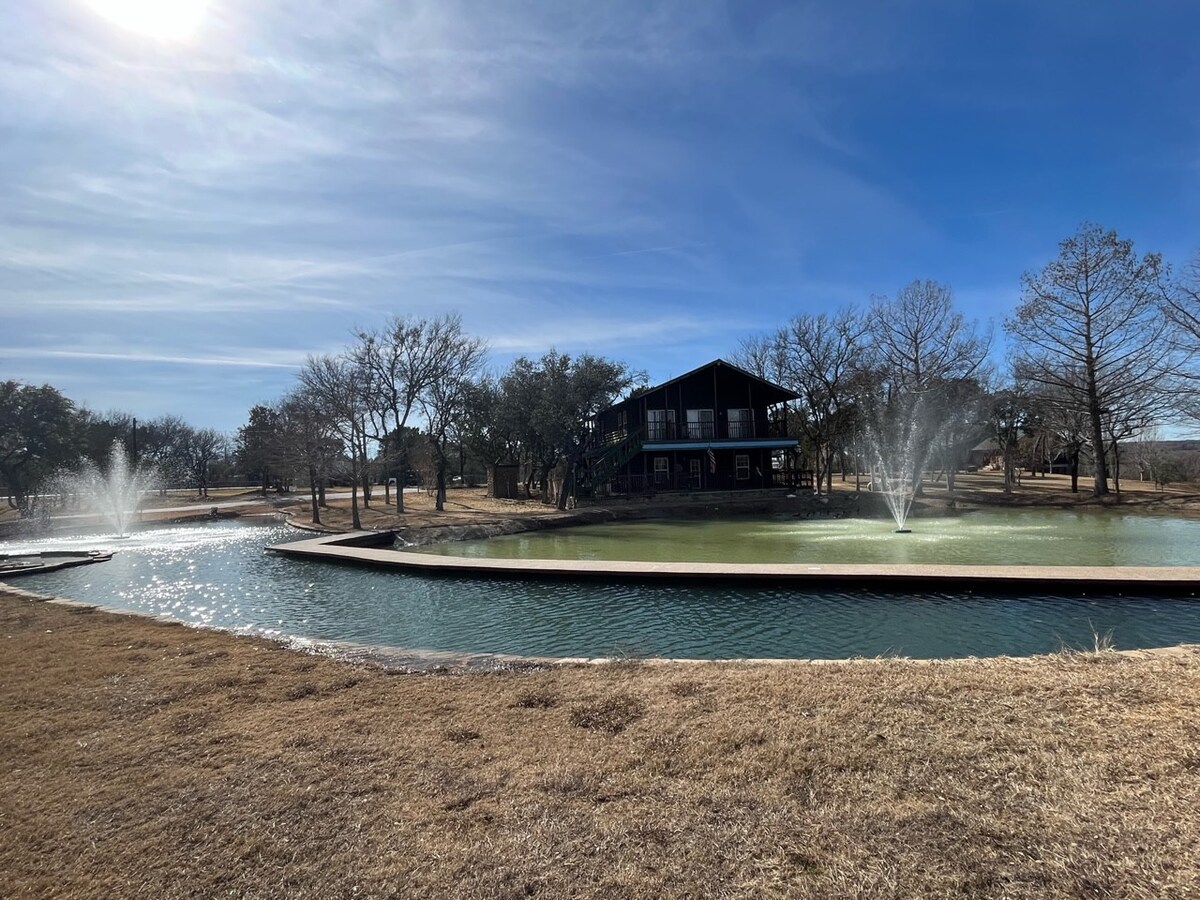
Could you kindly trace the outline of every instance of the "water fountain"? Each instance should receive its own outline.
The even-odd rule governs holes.
[[[122,443],[115,440],[109,452],[107,471],[103,472],[92,462],[86,461],[78,471],[61,475],[61,494],[81,497],[87,510],[103,517],[118,537],[127,537],[130,523],[134,520],[143,492],[152,489],[157,478],[151,469],[133,465]]]
[[[869,407],[865,433],[874,471],[871,490],[882,494],[896,525],[895,532],[902,534],[912,532],[905,526],[911,510],[918,477],[923,468],[931,446],[934,442],[924,421],[922,403],[920,397],[908,404],[895,403],[886,411]],[[908,406],[905,411],[897,407]]]

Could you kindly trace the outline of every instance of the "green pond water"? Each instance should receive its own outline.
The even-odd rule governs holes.
[[[896,534],[892,520],[780,516],[708,520],[681,518],[634,521],[576,527],[422,547],[419,552],[483,558],[812,563],[993,565],[1200,566],[1200,520],[1117,513],[1106,510],[1061,511],[991,509],[909,519],[910,534]]]

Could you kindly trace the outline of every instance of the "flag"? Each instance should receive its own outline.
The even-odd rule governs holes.
[[[717,468],[717,459],[714,451],[712,448],[708,448],[707,452],[710,474],[716,474]]]

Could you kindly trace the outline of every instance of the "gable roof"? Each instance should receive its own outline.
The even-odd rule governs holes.
[[[696,368],[657,385],[651,386],[629,398],[614,405],[618,406],[647,394],[670,386],[713,368],[723,368],[728,369],[756,383],[767,392],[768,398],[766,402],[770,405],[800,398],[800,394],[768,381],[722,359],[718,358]]]

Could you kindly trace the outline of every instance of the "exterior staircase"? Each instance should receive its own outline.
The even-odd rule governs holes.
[[[587,463],[583,479],[583,486],[594,498],[604,492],[611,481],[642,449],[645,427],[633,430],[622,437],[614,436],[607,440],[603,439],[587,451],[586,457]]]

